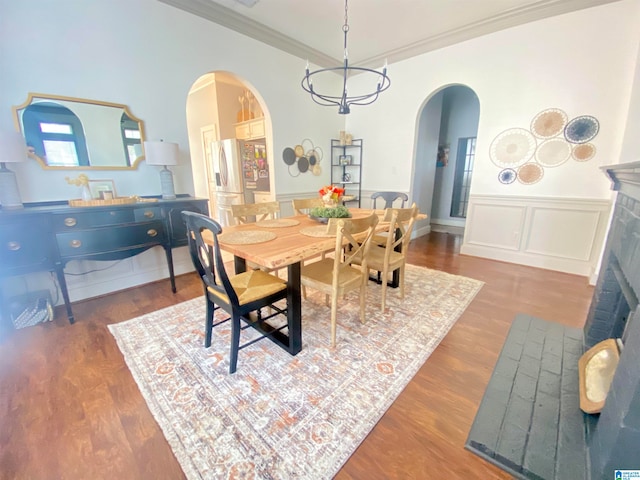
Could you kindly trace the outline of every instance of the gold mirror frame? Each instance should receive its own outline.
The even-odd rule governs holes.
[[[143,121],[131,113],[127,105],[96,100],[65,96],[29,92],[26,101],[19,105],[12,107],[16,130],[25,135],[22,120],[22,113],[28,106],[39,103],[39,101],[60,101],[108,107],[112,107],[119,109],[133,121],[138,123],[140,134],[140,142],[141,152],[131,164],[130,166],[114,165],[96,165],[64,166],[52,166],[47,164],[45,160],[33,152],[29,152],[29,157],[39,162],[40,166],[46,170],[133,170],[137,169],[138,165],[144,158],[144,142],[146,139],[145,126]],[[87,144],[87,149],[91,151],[91,146]],[[122,142],[119,137],[117,142]]]

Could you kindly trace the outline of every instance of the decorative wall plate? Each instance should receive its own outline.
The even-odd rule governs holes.
[[[568,142],[580,144],[588,142],[596,136],[599,131],[599,122],[595,117],[586,115],[577,117],[569,121],[565,128],[564,135]]]
[[[498,176],[499,181],[504,184],[509,184],[513,183],[516,179],[517,177],[517,173],[514,169],[508,168],[506,168],[501,171]]]
[[[530,162],[523,165],[518,169],[518,180],[522,183],[526,185],[534,184],[541,180],[544,175],[544,171],[543,167],[536,163]]]
[[[493,141],[490,147],[490,157],[493,163],[500,167],[510,168],[514,168],[524,164],[533,156],[536,146],[536,140],[532,133],[525,129],[519,128],[511,128],[498,135]]]
[[[568,161],[572,153],[572,145],[563,138],[559,137],[543,141],[537,148],[535,154],[536,161],[545,167],[556,167]]]
[[[587,143],[582,144],[578,144],[573,146],[572,156],[576,161],[581,162],[585,162],[591,159],[595,156],[596,150],[595,144]]]
[[[552,108],[541,112],[535,116],[531,124],[531,132],[538,138],[550,138],[562,133],[567,123],[568,118],[566,113],[559,109]]]
[[[289,147],[286,147],[283,151],[283,159],[286,165],[292,165],[295,163],[296,157],[295,153],[293,149]]]

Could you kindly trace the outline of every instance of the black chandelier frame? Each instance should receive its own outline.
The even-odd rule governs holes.
[[[345,0],[345,22],[342,28],[344,35],[344,62],[342,66],[321,69],[310,72],[308,61],[306,66],[305,75],[301,82],[302,88],[311,95],[312,100],[316,103],[323,106],[339,106],[339,114],[350,114],[350,105],[368,105],[376,101],[381,93],[388,89],[391,83],[387,73],[387,68],[386,63],[381,71],[363,67],[357,67],[349,65],[347,46],[347,35],[349,30],[347,9],[348,11],[348,0]],[[375,90],[371,93],[353,96],[349,96],[347,92],[347,80],[350,75],[356,73],[368,73],[376,75],[380,77]],[[340,72],[343,78],[341,95],[329,95],[320,93],[314,90],[312,77],[325,72]]]

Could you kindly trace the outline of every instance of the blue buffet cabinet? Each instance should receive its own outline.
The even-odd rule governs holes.
[[[162,247],[165,251],[172,291],[176,292],[172,253],[172,248],[187,245],[186,228],[180,212],[187,210],[208,215],[208,200],[185,196],[180,196],[175,200],[146,201],[127,204],[84,207],[71,207],[62,202],[50,202],[27,204],[21,209],[0,209],[0,278],[42,271],[55,272],[62,294],[69,322],[75,323],[64,274],[65,264],[71,260],[117,260],[130,257],[157,246]]]

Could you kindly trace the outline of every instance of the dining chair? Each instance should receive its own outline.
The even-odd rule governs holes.
[[[381,301],[381,306],[383,313],[385,309],[389,274],[395,270],[399,269],[399,279],[400,297],[404,299],[405,289],[405,274],[406,257],[411,235],[418,213],[418,209],[415,203],[409,208],[387,208],[382,221],[389,224],[388,234],[384,238],[384,244],[372,243],[372,247],[368,251],[368,257],[363,257],[363,253],[357,254],[352,263],[359,264],[369,270],[375,270],[381,273],[382,284]]]
[[[312,208],[325,206],[322,199],[318,197],[313,198],[297,199],[293,199],[292,203],[295,215],[307,215]]]
[[[386,191],[379,191],[381,192],[376,192],[371,195],[372,203],[372,208],[375,209],[377,208],[377,200],[380,199],[385,202],[384,206],[380,208],[393,208],[393,203],[397,200],[402,200],[400,208],[405,208],[405,202],[408,201],[408,195],[404,193],[400,192]]]
[[[232,216],[238,224],[253,223],[259,221],[276,218],[280,211],[280,204],[277,200],[271,202],[255,203],[231,205]]]
[[[205,336],[204,346],[207,348],[211,346],[213,328],[231,320],[231,339],[229,369],[230,375],[236,371],[239,351],[261,339],[287,327],[286,321],[281,327],[268,327],[271,331],[240,345],[241,331],[252,326],[257,326],[278,315],[286,315],[288,306],[282,308],[273,303],[287,298],[286,281],[260,270],[251,270],[230,276],[226,272],[218,241],[218,235],[222,232],[222,228],[215,220],[195,212],[183,211],[182,215],[186,223],[189,252],[195,268],[203,282],[206,303]],[[230,317],[214,322],[214,312],[221,307]],[[213,247],[204,242],[203,235],[204,231],[209,231],[213,238]],[[271,307],[270,312],[276,312],[263,317],[260,310],[264,307]],[[241,320],[247,324],[242,325]]]
[[[280,211],[280,203],[276,201],[268,202],[231,205],[232,217],[236,220],[237,224],[244,224],[257,222],[270,219],[276,219]],[[277,275],[278,270],[265,267],[261,267],[252,262],[246,262],[247,266],[252,269],[259,269],[268,272],[274,271]]]
[[[366,261],[374,230],[378,222],[378,216],[374,213],[367,217],[356,219],[333,218],[328,221],[327,232],[336,235],[334,254],[333,258],[324,258],[316,262],[301,266],[301,284],[305,287],[312,288],[324,293],[327,301],[331,296],[331,347],[336,346],[337,305],[338,298],[353,290],[359,290],[360,304],[360,320],[362,324],[366,321],[364,316],[368,278],[368,269]],[[362,262],[360,268],[352,266],[352,261],[358,255]]]

